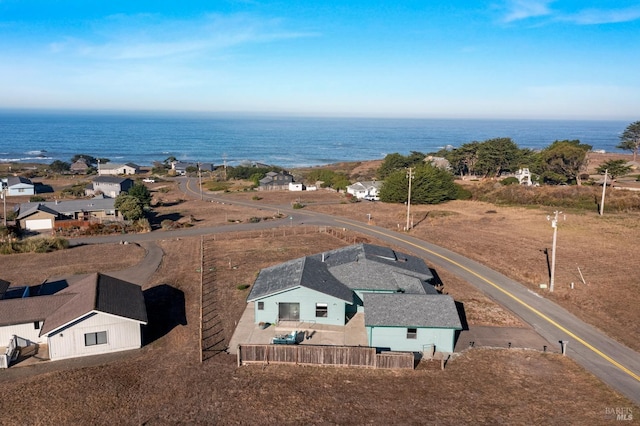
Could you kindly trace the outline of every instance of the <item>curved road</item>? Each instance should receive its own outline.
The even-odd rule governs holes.
[[[459,276],[499,303],[519,316],[554,346],[560,348],[560,341],[568,341],[566,353],[599,378],[640,406],[640,357],[638,353],[610,338],[602,332],[581,320],[558,305],[519,283],[485,266],[453,252],[405,234],[351,220],[309,211],[294,210],[287,206],[266,206],[262,204],[232,200],[232,204],[276,210],[288,214],[290,218],[275,222],[267,222],[173,231],[110,237],[96,237],[72,240],[74,244],[112,242],[123,240],[139,242],[242,230],[274,227],[277,223],[288,225],[300,223],[341,227],[357,231],[394,244],[427,260],[431,265],[445,269]],[[228,199],[208,194],[200,194],[196,179],[177,178],[183,192],[193,198],[228,203]]]

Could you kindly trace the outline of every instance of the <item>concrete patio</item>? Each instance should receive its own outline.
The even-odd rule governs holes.
[[[263,329],[255,323],[254,308],[254,302],[249,302],[240,320],[237,325],[229,344],[228,353],[237,354],[237,347],[241,344],[270,344],[273,337],[298,331],[300,338],[299,344],[318,345],[359,346],[368,346],[368,341],[364,325],[364,313],[358,313],[344,326],[325,325],[314,323],[286,321],[282,321],[277,324],[272,324]],[[305,337],[302,339],[303,332]]]

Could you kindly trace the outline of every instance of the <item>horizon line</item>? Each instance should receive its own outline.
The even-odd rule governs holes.
[[[325,119],[364,119],[413,120],[469,120],[532,121],[637,121],[633,118],[611,117],[582,117],[517,116],[479,116],[417,115],[377,114],[341,114],[284,112],[246,111],[162,110],[144,109],[114,109],[49,108],[15,107],[0,107],[0,113],[17,113],[26,114],[31,113],[56,114],[118,115],[195,116],[223,117],[230,118],[274,118]]]

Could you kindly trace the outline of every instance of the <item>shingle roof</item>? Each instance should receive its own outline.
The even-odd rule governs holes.
[[[374,293],[365,293],[364,297],[365,313],[365,326],[427,327],[434,328],[462,329],[462,327],[453,298],[447,295],[388,294]]]
[[[323,293],[332,295],[348,302],[352,301],[352,290],[383,290],[422,294],[438,292],[426,281],[434,278],[424,261],[416,257],[396,252],[389,248],[365,244],[358,244],[285,262],[262,270],[255,281],[247,300],[252,301],[273,294],[300,286],[310,288]]]
[[[32,185],[32,182],[28,179],[21,176],[9,176],[7,180],[7,184],[9,187],[20,184],[25,184]]]
[[[60,213],[56,211],[41,203],[27,203],[30,204],[34,204],[29,206],[24,210],[20,207],[20,213],[16,219],[22,219],[31,215],[39,211],[51,214],[57,217]]]
[[[72,299],[47,317],[41,331],[41,335],[47,334],[95,310],[135,320],[145,324],[147,323],[146,307],[140,286],[98,273],[94,273],[73,284],[54,295],[73,295]],[[54,296],[41,296],[42,299]]]
[[[425,293],[424,281],[432,280],[433,276],[428,267],[422,259],[402,253],[397,252],[387,247],[365,244],[358,244],[319,254],[313,255],[314,258],[321,258],[324,254],[324,260],[329,266],[331,273],[340,281],[353,290],[389,290],[394,291],[403,290],[409,293]]]
[[[68,215],[82,211],[90,211],[113,210],[115,209],[115,199],[99,197],[86,200],[75,200],[55,202],[32,202],[20,204],[20,214],[19,218],[28,213],[25,213],[38,207],[38,206],[45,207],[58,214],[58,213]]]
[[[0,326],[20,324],[44,320],[65,304],[73,299],[73,295],[53,295],[45,297],[35,297],[19,298],[4,300],[0,300]]]
[[[144,298],[140,286],[105,275],[94,273],[80,279],[52,295],[38,296],[0,300],[0,326],[28,323],[38,321],[44,321],[39,335],[45,335],[95,311],[106,313],[147,324],[147,316]],[[3,280],[0,284],[7,282]],[[60,284],[58,280],[54,283]]]

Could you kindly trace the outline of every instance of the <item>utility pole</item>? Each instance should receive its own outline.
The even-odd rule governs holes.
[[[202,180],[202,176],[200,164],[198,161],[198,171],[199,179],[200,195],[200,199],[203,200],[203,195]]]
[[[3,182],[0,182],[0,188],[2,193],[3,203],[3,218],[4,226],[6,229],[7,225],[6,203],[7,190]]]
[[[563,212],[556,211],[554,213],[554,219],[552,219],[551,223],[553,230],[552,253],[551,273],[550,280],[550,284],[549,289],[552,293],[554,289],[555,275],[556,253],[557,232],[558,224],[558,215]]]
[[[605,194],[606,190],[607,180],[608,169],[605,169],[604,179],[603,186],[602,197],[600,206],[600,210],[599,214],[602,216],[604,212]]]
[[[227,179],[227,162],[226,164],[227,154],[225,153],[224,152],[222,156],[223,160],[224,178],[225,182]]]
[[[412,180],[414,175],[413,168],[409,167],[407,172],[408,184],[408,191],[407,210],[406,231],[408,232],[410,228],[410,212],[411,198],[411,194]]]

